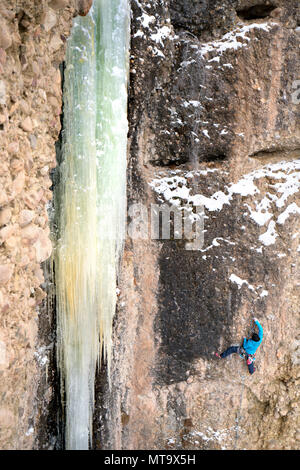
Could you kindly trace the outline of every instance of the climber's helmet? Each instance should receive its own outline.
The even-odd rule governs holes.
[[[252,338],[252,340],[256,342],[260,341],[260,338],[258,334],[257,333],[253,333]]]

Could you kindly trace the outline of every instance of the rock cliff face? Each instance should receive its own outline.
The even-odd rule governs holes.
[[[105,394],[103,422],[106,448],[273,449],[299,449],[299,223],[299,159],[300,155],[299,106],[294,94],[299,65],[299,5],[292,1],[216,1],[196,2],[180,0],[153,2],[133,1],[132,41],[129,114],[129,203],[142,202],[150,210],[150,203],[167,203],[182,207],[204,205],[204,243],[200,251],[188,251],[183,240],[128,239],[124,257],[119,308],[115,324],[115,353],[111,392]],[[213,354],[232,344],[240,344],[243,336],[249,334],[253,316],[259,317],[264,329],[264,341],[257,354],[255,375],[250,376],[243,360],[236,355],[220,363]]]
[[[61,98],[61,75],[59,67],[64,58],[66,40],[70,31],[73,15],[85,13],[92,2],[60,0],[34,2],[27,0],[16,2],[12,0],[0,4],[0,138],[1,152],[0,175],[0,342],[0,372],[1,376],[0,395],[0,447],[4,449],[32,448],[36,439],[42,398],[48,403],[54,390],[46,383],[51,381],[52,372],[49,366],[49,357],[53,347],[53,333],[48,323],[52,318],[38,313],[44,298],[44,276],[40,265],[50,256],[52,249],[48,220],[47,205],[52,197],[50,171],[56,166],[55,143],[58,139],[60,130]],[[49,332],[49,337],[45,338],[44,331]]]
[[[151,204],[167,203],[181,208],[204,207],[204,242],[200,250],[187,250],[186,241],[173,236],[168,240],[127,238],[119,282],[120,294],[114,326],[114,355],[110,391],[104,373],[98,378],[95,420],[95,448],[115,449],[299,449],[299,375],[300,353],[299,302],[300,271],[299,260],[300,240],[299,204],[300,152],[299,56],[300,14],[298,0],[198,0],[132,0],[132,33],[129,102],[128,205],[142,202],[150,214]],[[52,448],[61,446],[61,437],[57,431],[57,379],[54,366],[55,348],[55,321],[49,299],[45,299],[45,281],[41,264],[52,254],[47,208],[52,196],[50,172],[56,165],[55,144],[59,138],[61,107],[61,75],[59,67],[62,62],[73,16],[87,13],[92,1],[81,0],[8,1],[0,5],[0,242],[0,449]],[[257,316],[264,328],[264,341],[257,354],[257,371],[249,376],[245,364],[237,355],[220,363],[213,354],[231,344],[239,344],[243,336],[248,334],[252,316]]]

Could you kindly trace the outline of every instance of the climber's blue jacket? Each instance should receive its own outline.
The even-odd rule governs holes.
[[[251,340],[253,339],[248,339],[244,338],[243,345],[243,347],[248,354],[254,354],[261,343],[263,338],[263,329],[259,322],[257,321],[255,322],[258,327],[259,332],[258,335],[260,339],[258,342]]]

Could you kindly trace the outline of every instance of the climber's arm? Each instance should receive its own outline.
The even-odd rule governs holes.
[[[254,320],[258,328],[259,332],[258,334],[261,340],[262,340],[263,336],[263,329],[257,318],[254,318]]]

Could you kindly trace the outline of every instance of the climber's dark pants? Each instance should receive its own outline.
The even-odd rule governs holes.
[[[220,354],[221,358],[224,358],[234,353],[239,353],[239,347],[237,346],[231,346],[222,353]],[[252,361],[250,365],[247,364],[248,368],[250,374],[253,374],[255,371],[254,364]],[[247,360],[247,357],[246,358]]]

